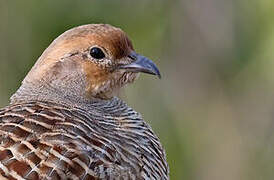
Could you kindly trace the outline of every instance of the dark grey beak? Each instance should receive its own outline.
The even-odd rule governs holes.
[[[129,56],[129,58],[136,60],[127,65],[125,65],[119,66],[119,69],[125,69],[130,72],[141,72],[150,74],[155,75],[157,75],[160,80],[161,76],[161,75],[158,68],[157,67],[154,63],[154,62],[147,58],[134,52],[132,52]]]

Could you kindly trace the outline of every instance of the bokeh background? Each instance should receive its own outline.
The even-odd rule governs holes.
[[[128,104],[143,115],[144,119],[151,124],[165,148],[170,168],[170,178],[177,180],[189,179],[200,180],[257,180],[274,179],[274,1],[270,0],[172,0],[168,1],[160,0],[120,0],[112,1],[102,0],[98,1],[86,0],[79,1],[71,0],[49,0],[45,1],[29,0],[0,0],[0,107],[9,104],[9,98],[19,86],[21,81],[43,51],[53,39],[66,30],[75,26],[90,23],[108,23],[119,27],[126,31],[134,44],[136,51],[154,60],[161,70],[163,78],[159,81],[154,77],[142,74],[137,82],[127,87],[124,97]]]

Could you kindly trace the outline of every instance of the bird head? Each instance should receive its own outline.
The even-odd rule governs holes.
[[[49,89],[49,87],[62,94],[68,93],[69,95],[78,96],[83,96],[86,98],[92,98],[109,99],[118,94],[120,88],[135,80],[140,72],[156,75],[160,78],[160,72],[154,63],[147,58],[135,52],[131,42],[125,33],[121,29],[105,24],[90,24],[77,27],[69,30],[65,32],[53,41],[49,47],[44,52],[24,80],[22,85],[29,84],[43,90],[43,88]]]

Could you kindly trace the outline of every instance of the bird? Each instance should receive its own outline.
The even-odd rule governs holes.
[[[160,71],[152,60],[135,52],[131,41],[123,30],[108,24],[86,24],[69,29],[55,39],[42,54],[28,73],[15,93],[11,96],[9,105],[0,109],[0,179],[50,179],[54,180],[61,179],[87,180],[92,179],[160,179],[164,180],[169,179],[169,168],[166,157],[166,153],[157,136],[153,131],[149,124],[144,121],[141,115],[126,104],[118,95],[121,89],[136,80],[141,72],[161,77]]]

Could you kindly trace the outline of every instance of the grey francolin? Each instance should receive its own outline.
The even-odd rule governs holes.
[[[139,72],[149,73],[160,77],[159,71],[154,63],[145,57],[138,54],[134,51],[131,41],[123,31],[110,25],[100,24],[90,24],[77,27],[67,31],[54,40],[41,56],[23,81],[21,86],[11,98],[11,104],[0,110],[0,179],[79,179],[83,180],[92,179],[169,179],[169,171],[164,151],[157,137],[147,123],[142,119],[141,115],[128,106],[116,96],[120,88],[135,80]]]

